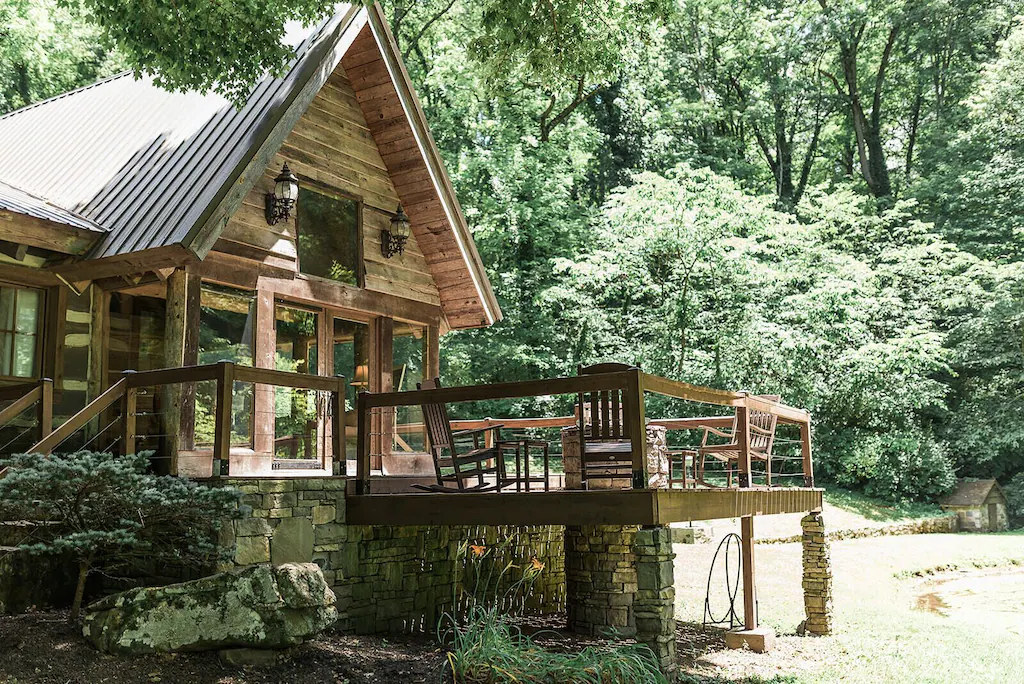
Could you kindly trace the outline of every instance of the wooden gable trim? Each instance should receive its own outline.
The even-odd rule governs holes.
[[[501,319],[501,312],[447,173],[380,6],[376,3],[368,8],[368,22],[342,61],[368,125],[397,191],[411,219],[413,232],[426,258],[438,288],[446,318],[453,328],[485,327]]]

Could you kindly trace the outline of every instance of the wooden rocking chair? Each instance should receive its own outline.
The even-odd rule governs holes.
[[[736,437],[737,431],[737,419],[734,415],[732,426],[728,431],[721,430],[708,426],[702,426],[703,433],[700,447],[696,449],[695,470],[695,480],[705,486],[709,486],[704,477],[706,459],[709,456],[726,464],[727,472],[727,487],[732,487],[733,473],[738,467],[740,456],[739,445]],[[751,461],[760,461],[765,463],[766,473],[766,484],[771,487],[771,458],[777,423],[777,415],[752,409],[749,413],[749,449]],[[707,444],[710,434],[729,440],[723,444]],[[782,397],[776,395],[758,395],[759,398],[778,403]]]
[[[422,405],[429,446],[435,468],[437,483],[430,485],[413,484],[414,488],[432,492],[457,493],[494,491],[498,489],[499,461],[502,455],[499,436],[501,424],[473,430],[452,431],[446,405],[442,402]],[[437,378],[416,384],[419,391],[440,388],[440,382]],[[468,451],[458,452],[457,441],[469,441]],[[489,431],[493,431],[490,441],[485,437]],[[488,475],[493,475],[494,482],[486,481]],[[475,479],[475,484],[469,481]]]

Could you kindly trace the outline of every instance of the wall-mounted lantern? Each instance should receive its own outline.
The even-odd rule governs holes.
[[[298,179],[290,170],[286,161],[283,166],[281,172],[275,179],[274,191],[266,194],[265,201],[266,220],[269,225],[274,225],[280,221],[287,221],[296,202],[298,193]]]
[[[387,259],[397,254],[403,254],[405,245],[411,233],[409,217],[405,213],[400,203],[396,212],[390,221],[390,228],[382,231],[381,240],[382,253]]]

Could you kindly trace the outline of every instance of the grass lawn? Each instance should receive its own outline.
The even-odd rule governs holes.
[[[719,651],[700,656],[689,674],[703,680],[741,681],[747,678],[800,682],[943,682],[956,683],[1024,681],[1024,567],[1012,567],[1012,560],[1024,565],[1024,535],[1019,532],[990,535],[922,535],[872,538],[832,542],[836,635],[822,639],[791,636],[803,616],[799,544],[759,545],[755,548],[761,622],[774,628],[781,636],[773,653],[760,655],[749,652]],[[708,571],[717,544],[676,545],[677,619],[700,623],[702,618]],[[931,591],[943,591],[940,579],[968,576],[949,585],[959,591],[957,605],[974,604],[975,610],[954,610],[947,616],[919,607]],[[957,566],[965,570],[922,575],[917,574],[938,567]],[[722,591],[712,594],[713,607],[722,612]],[[713,592],[724,584],[722,577],[715,577]],[[976,570],[976,566],[994,566],[1003,569]]]

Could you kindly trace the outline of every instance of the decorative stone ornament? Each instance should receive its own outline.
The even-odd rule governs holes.
[[[407,241],[411,234],[411,228],[409,218],[405,213],[401,204],[399,204],[396,213],[391,219],[390,224],[390,228],[382,231],[381,241],[382,253],[386,258],[390,258],[395,255],[400,255],[404,252],[404,248]]]
[[[285,162],[280,173],[275,179],[274,192],[266,194],[266,219],[269,225],[274,225],[281,221],[287,221],[297,200],[298,192],[298,179],[289,169],[287,162]]]

